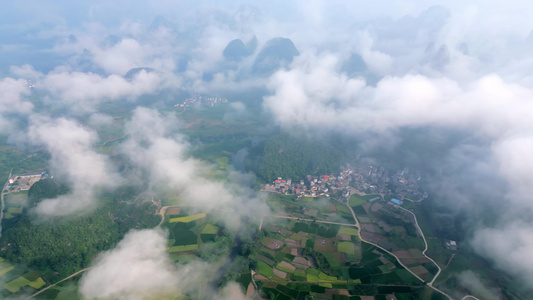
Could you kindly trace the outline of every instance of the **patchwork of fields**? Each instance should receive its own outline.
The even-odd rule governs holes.
[[[293,221],[287,222],[273,219],[269,226],[265,228],[268,236],[259,241],[257,246],[259,250],[255,259],[257,263],[257,273],[253,278],[261,287],[263,291],[273,299],[302,299],[307,295],[346,295],[344,296],[391,294],[391,293],[408,294],[421,289],[418,285],[419,281],[400,265],[396,261],[392,256],[374,247],[359,240],[356,228],[336,225],[311,223]],[[384,288],[381,284],[394,285]]]
[[[0,287],[0,298],[4,299],[10,297],[17,295],[31,294],[39,290],[47,284],[42,278],[40,273],[36,271],[26,269],[11,263],[0,257],[0,280],[3,284]]]
[[[406,211],[396,208],[392,205],[387,204],[382,201],[375,201],[369,202],[360,196],[352,195],[350,203],[360,222],[362,227],[361,234],[364,239],[376,244],[390,251],[405,265],[418,276],[427,282],[431,281],[438,271],[436,266],[421,253],[424,248],[424,242],[415,226],[413,217]]]

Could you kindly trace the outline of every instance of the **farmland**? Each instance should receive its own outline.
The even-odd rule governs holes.
[[[427,282],[431,281],[438,271],[435,265],[420,252],[424,249],[424,243],[414,223],[412,215],[405,211],[388,204],[381,200],[371,202],[367,202],[362,198],[357,197],[357,201],[350,200],[350,204],[357,216],[360,220],[362,229],[361,234],[364,239],[376,244],[392,252],[400,261],[421,278]]]
[[[0,286],[0,297],[6,298],[22,293],[33,293],[45,286],[46,284],[39,272],[27,269],[21,266],[12,264],[1,258],[0,259],[0,282],[2,282],[2,286]]]
[[[355,228],[335,225],[293,221],[287,222],[273,219],[265,229],[266,236],[260,240],[256,246],[257,253],[254,257],[257,267],[257,273],[254,278],[265,294],[276,299],[291,299],[307,295],[334,294],[350,296],[361,295],[380,295],[381,284],[394,284],[387,293],[418,293],[424,289],[418,285],[419,281],[406,270],[390,255],[371,245],[360,241]]]
[[[187,256],[193,255],[194,256],[200,255],[201,250],[211,247],[207,244],[215,243],[223,247],[218,250],[223,252],[228,250],[227,246],[230,239],[226,236],[219,235],[220,229],[220,225],[215,225],[216,221],[208,215],[204,213],[190,213],[187,209],[176,207],[171,207],[166,212],[169,218],[165,218],[166,222],[162,223],[164,227],[168,228],[170,233],[168,245],[168,251],[175,260],[181,261]],[[221,242],[221,240],[227,239],[227,242]]]

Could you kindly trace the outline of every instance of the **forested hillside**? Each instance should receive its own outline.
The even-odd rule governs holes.
[[[82,268],[88,267],[94,255],[111,248],[132,228],[146,228],[156,226],[161,218],[155,214],[156,207],[150,202],[139,203],[135,200],[139,194],[134,188],[124,187],[103,198],[101,207],[89,213],[52,222],[42,221],[37,221],[31,211],[26,210],[12,227],[5,230],[3,234],[1,247],[6,249],[3,253],[4,257],[11,261],[22,263],[47,275],[47,279],[53,281],[67,276]],[[67,192],[68,188],[51,180],[44,180],[33,185],[29,192],[30,201],[35,203],[45,198],[55,197],[60,194]]]
[[[298,138],[287,135],[275,135],[266,140],[261,149],[257,150],[260,157],[257,167],[257,174],[263,181],[271,181],[278,177],[297,179],[302,179],[309,174],[325,174],[337,171],[340,165],[344,162],[345,156],[344,152],[338,148],[333,144],[322,141],[312,141],[306,138]]]

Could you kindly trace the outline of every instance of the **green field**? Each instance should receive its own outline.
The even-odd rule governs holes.
[[[302,197],[301,196],[300,201],[309,202],[313,202],[315,199],[315,197],[304,197],[306,196]]]
[[[338,234],[344,234],[358,236],[358,230],[354,227],[341,227],[339,230]]]
[[[337,246],[337,250],[340,252],[353,255],[355,250],[355,246],[354,243],[350,242],[339,242]]]
[[[362,198],[357,195],[353,194],[354,195],[351,195],[349,202],[350,206],[354,207],[357,206],[364,204],[367,202],[366,200]]]
[[[173,246],[180,246],[187,245],[196,244],[198,243],[198,239],[196,235],[191,231],[189,230],[175,229],[171,232],[173,233],[175,242],[174,242]]]
[[[7,264],[4,266],[0,266],[0,276],[1,276],[9,272],[14,269],[14,266]]]
[[[206,225],[202,230],[201,234],[217,234],[219,228],[211,224],[206,224]]]
[[[30,282],[29,280],[21,276],[9,282],[4,285],[4,288],[8,290],[12,293],[16,293],[17,292],[23,287],[29,284]]]
[[[21,214],[23,211],[23,207],[9,207],[7,210],[6,214],[5,212],[5,217],[6,219],[10,219],[12,218],[16,215]]]
[[[264,262],[262,261],[258,261],[257,263],[258,273],[259,273],[269,278],[270,278],[275,275],[271,267]]]

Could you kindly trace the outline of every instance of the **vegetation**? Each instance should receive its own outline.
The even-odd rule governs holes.
[[[178,222],[188,223],[200,219],[207,217],[205,213],[201,213],[199,214],[183,217],[172,218],[168,221],[171,223]]]
[[[73,217],[47,222],[36,223],[32,214],[24,212],[13,226],[4,231],[2,239],[2,248],[6,249],[5,256],[8,260],[25,264],[29,267],[40,271],[50,281],[65,277],[70,274],[89,265],[94,255],[102,251],[112,248],[124,235],[128,231],[133,228],[141,229],[157,225],[159,218],[154,214],[155,208],[151,203],[144,203],[134,204],[130,201],[136,197],[138,192],[133,188],[124,186],[104,199],[108,200],[99,208],[92,212]],[[35,183],[29,191],[29,197],[34,204],[42,199],[55,197],[69,190],[51,180]]]
[[[294,137],[286,135],[275,135],[266,140],[264,144],[256,150],[261,158],[257,170],[257,175],[264,181],[269,182],[279,177],[297,179],[302,179],[309,174],[329,174],[338,171],[339,167],[343,163],[344,154],[333,145],[298,137]]]
[[[350,206],[354,207],[357,206],[361,205],[366,203],[367,201],[361,197],[355,194],[352,194],[349,201]]]
[[[67,194],[70,189],[66,184],[62,183],[58,183],[52,179],[45,179],[34,183],[28,192],[28,199],[33,207],[39,202],[44,199],[48,199],[56,197],[59,195]]]

